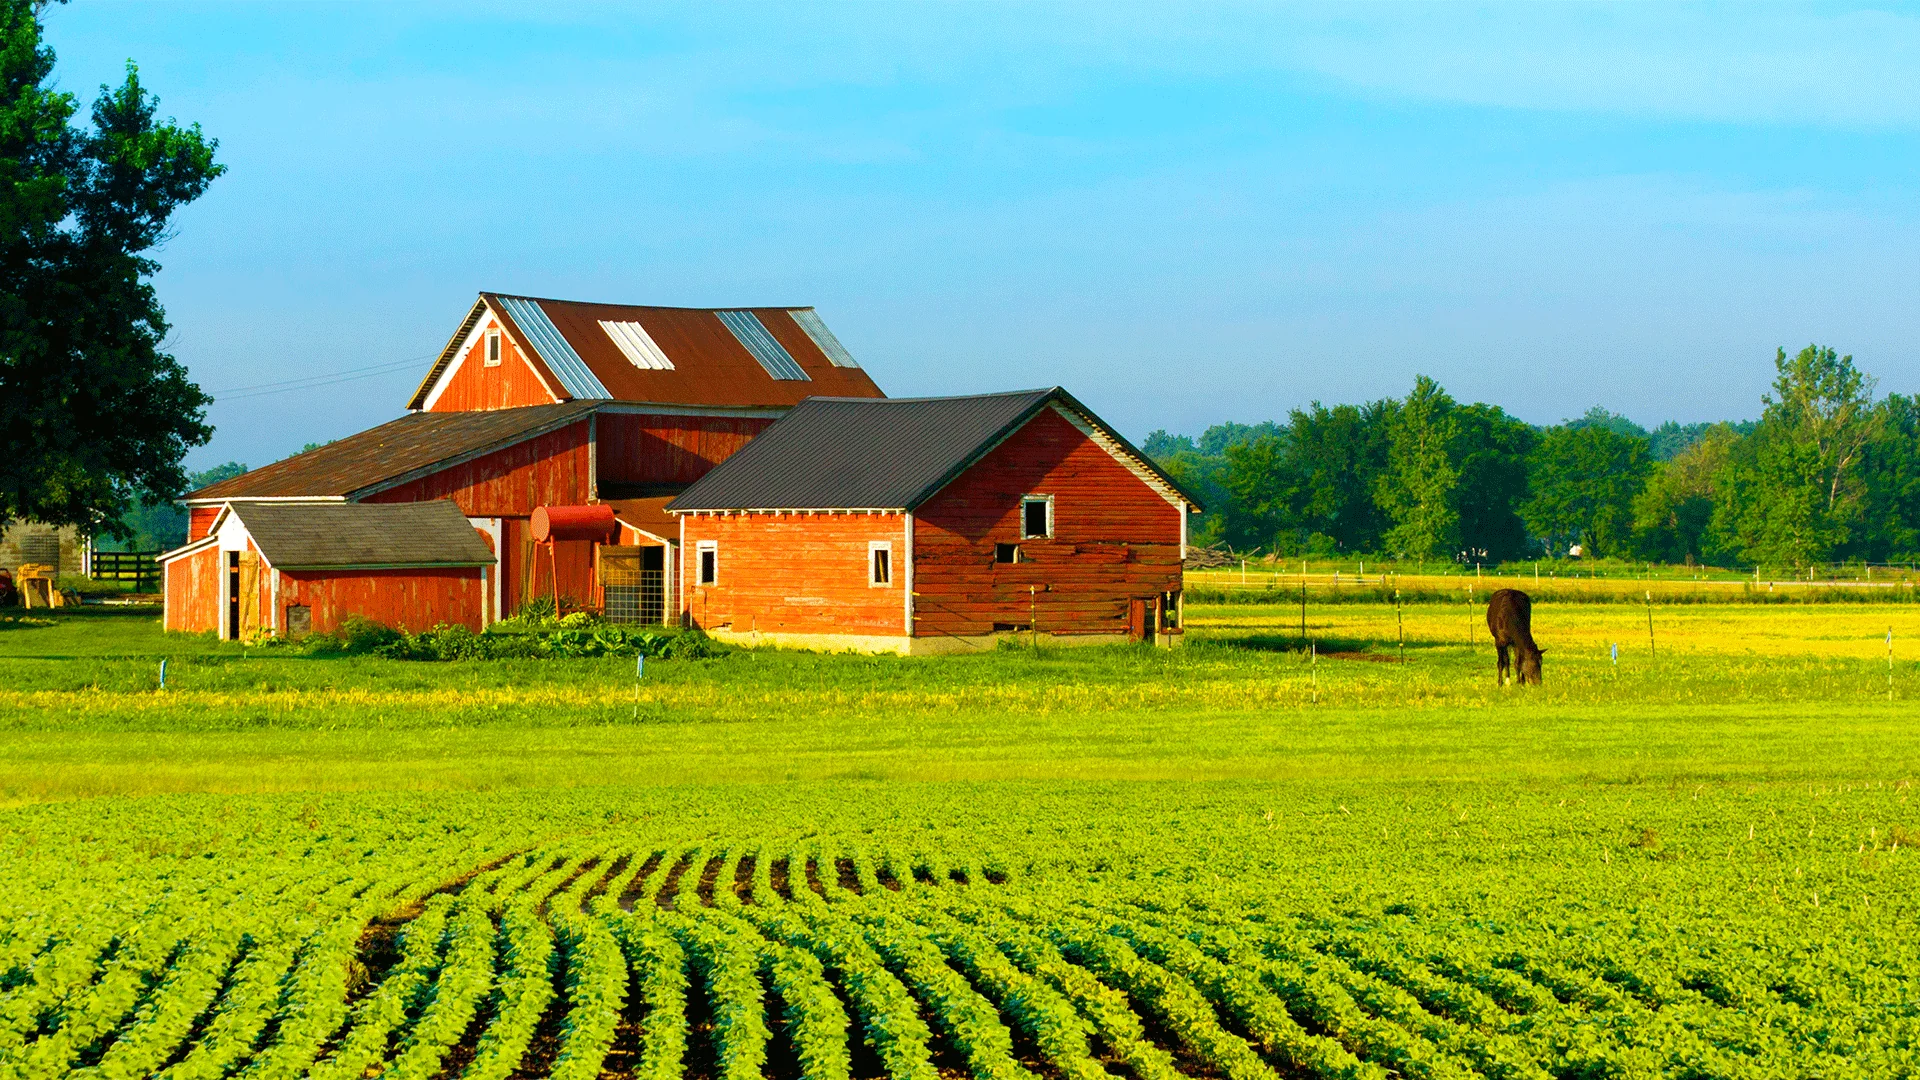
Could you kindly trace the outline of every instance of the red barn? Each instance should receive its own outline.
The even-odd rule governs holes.
[[[482,629],[487,613],[487,575],[496,558],[488,544],[451,502],[435,501],[388,505],[335,502],[246,503],[223,508],[205,537],[165,555],[166,630],[218,633],[223,639],[251,639],[268,633],[297,639],[308,633],[336,631],[350,613],[414,632],[444,623]]]
[[[631,604],[631,617],[670,620],[679,613],[666,599],[666,576],[675,566],[657,502],[680,491],[748,442],[796,403],[816,394],[881,398],[881,392],[811,308],[695,309],[595,304],[482,293],[409,401],[410,412],[400,419],[189,494],[189,548],[205,538],[217,517],[229,508],[290,502],[391,503],[449,500],[489,539],[500,561],[488,578],[487,619],[513,614],[529,597],[550,595],[585,607],[611,602],[602,588],[620,575],[601,574],[603,557],[634,568],[636,584],[613,586],[660,598]],[[634,520],[617,546],[565,541],[538,551],[528,526],[535,508],[612,502]],[[206,593],[169,590],[168,626],[219,626],[231,583],[215,574]]]
[[[1064,390],[929,399],[809,398],[667,505],[681,520],[682,598],[688,621],[727,641],[920,654],[991,647],[998,634],[1036,634],[1058,644],[1179,640],[1186,523],[1199,504],[1154,463]]]

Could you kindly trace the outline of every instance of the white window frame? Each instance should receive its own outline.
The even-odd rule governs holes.
[[[502,330],[497,327],[486,329],[483,338],[483,367],[497,367],[502,364],[504,351]]]
[[[1021,539],[1025,540],[1042,538],[1049,539],[1053,537],[1055,530],[1054,499],[1052,495],[1030,494],[1022,496],[1020,503]],[[1027,506],[1035,502],[1043,502],[1045,506],[1045,532],[1041,534],[1031,534],[1027,532]]]
[[[869,541],[868,546],[867,564],[869,586],[875,588],[891,588],[893,583],[893,546],[891,541]],[[886,554],[887,575],[884,580],[879,580],[876,572],[878,565],[876,554],[882,552]]]
[[[696,546],[696,584],[701,587],[717,586],[719,582],[719,566],[717,540],[699,540]],[[706,557],[710,552],[713,556],[712,575],[710,579],[706,576]]]

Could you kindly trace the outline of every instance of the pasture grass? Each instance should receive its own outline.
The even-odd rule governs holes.
[[[0,801],[19,803],[117,794],[467,789],[795,781],[1176,780],[1636,782],[1901,781],[1920,765],[1920,734],[1909,720],[1920,685],[1920,609],[1877,606],[1656,605],[1651,653],[1644,611],[1621,605],[1541,604],[1535,634],[1547,650],[1545,687],[1498,688],[1481,608],[1461,604],[1309,606],[1307,630],[1318,659],[1301,651],[1297,606],[1190,605],[1185,648],[1006,649],[946,658],[854,657],[762,650],[697,661],[652,661],[637,688],[629,658],[432,663],[301,656],[161,632],[151,613],[87,612],[0,622]],[[1895,635],[1894,698],[1888,700],[1887,629]],[[168,689],[157,689],[160,656],[169,657]]]

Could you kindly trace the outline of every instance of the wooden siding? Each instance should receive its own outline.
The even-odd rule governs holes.
[[[458,365],[429,411],[441,412],[494,410],[521,406],[551,404],[558,400],[531,367],[511,337],[502,333],[502,362],[494,368],[484,366],[485,336],[483,332],[476,335],[472,345],[458,361]],[[482,324],[498,329],[498,321],[488,317]]]
[[[191,507],[189,513],[189,529],[187,542],[191,543],[206,537],[221,509],[218,505],[217,506]]]
[[[601,483],[693,483],[772,424],[772,419],[651,415],[603,412],[597,418],[597,466]]]
[[[1173,506],[1057,412],[1044,410],[914,513],[915,636],[985,634],[999,625],[1027,628],[1036,616],[1042,633],[1125,633],[1130,601],[1181,589],[1180,508]],[[1054,535],[1050,539],[1023,539],[1020,512],[1023,495],[1051,495],[1054,499]],[[1006,565],[994,560],[996,543],[1019,544],[1025,561]]]
[[[735,632],[899,636],[904,634],[903,572],[904,522],[899,514],[736,514],[685,518],[683,598],[692,623],[703,628],[730,628]],[[868,585],[868,541],[890,541],[893,546],[893,581],[885,587]],[[698,586],[698,547],[703,539],[717,542],[719,579],[714,586]]]
[[[450,498],[469,517],[527,517],[540,505],[582,505],[589,500],[589,421],[582,421],[367,497],[366,502],[408,502]]]
[[[389,626],[416,632],[441,624],[461,625],[476,631],[481,630],[484,605],[481,573],[478,568],[351,570],[324,572],[281,572],[279,625],[286,626],[284,608],[295,604],[309,606],[313,633],[336,631],[348,614],[356,614]]]
[[[221,594],[220,578],[222,554],[215,545],[193,554],[175,559],[165,565],[165,600],[163,627],[168,631],[199,633],[219,630]]]

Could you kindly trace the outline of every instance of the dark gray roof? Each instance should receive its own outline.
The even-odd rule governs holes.
[[[354,498],[453,463],[523,441],[585,417],[596,407],[591,403],[570,403],[484,411],[415,413],[187,494],[187,501],[237,499],[336,496]]]
[[[1173,480],[1065,391],[1058,388],[958,397],[906,399],[808,398],[667,505],[669,511],[780,509],[915,509],[1050,403],[1059,403],[1108,436],[1140,465],[1198,506]]]
[[[271,567],[287,569],[401,566],[461,566],[492,565],[496,559],[488,546],[454,503],[445,501],[401,503],[236,503],[232,508]]]

